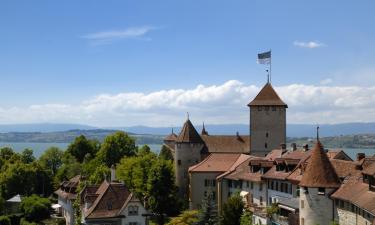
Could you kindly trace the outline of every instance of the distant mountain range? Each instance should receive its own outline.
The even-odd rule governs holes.
[[[44,133],[51,132],[60,132],[76,130],[101,130],[101,129],[113,131],[114,130],[123,130],[133,134],[168,135],[171,131],[172,127],[155,127],[141,126],[119,127],[96,127],[87,125],[77,124],[36,123],[34,124],[14,124],[0,125],[0,133],[19,132],[27,133],[28,132],[40,132]],[[343,123],[341,124],[324,124],[320,125],[320,136],[324,137],[345,135],[366,134],[375,134],[375,123]],[[245,124],[231,124],[213,125],[207,124],[206,129],[209,134],[216,134],[233,135],[237,132],[243,135],[249,134],[249,126]],[[316,133],[316,125],[308,124],[288,124],[287,129],[287,137],[315,137]],[[202,128],[202,125],[195,125],[196,129],[200,132]],[[180,131],[181,127],[174,127],[174,132],[177,133]]]

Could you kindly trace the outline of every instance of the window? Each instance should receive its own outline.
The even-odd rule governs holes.
[[[276,107],[274,106],[272,106],[272,111],[276,111]]]
[[[138,215],[138,206],[129,206],[128,208],[128,212],[129,216]]]
[[[251,189],[255,188],[254,187],[254,183],[253,182],[249,183],[251,184]]]
[[[228,187],[231,188],[232,186],[232,180],[228,180]]]
[[[279,184],[276,180],[275,182],[275,187],[276,185],[275,190],[278,191],[279,191],[279,185],[277,184]]]
[[[262,196],[260,196],[260,200],[258,201],[260,201],[260,205],[263,205],[263,200]]]
[[[178,164],[180,167],[181,163],[181,160],[178,160]]]
[[[270,137],[269,136],[269,133],[267,131],[266,133],[266,138]]]
[[[109,200],[107,202],[107,208],[108,210],[112,210],[112,202],[113,201]]]
[[[249,181],[246,181],[246,187],[249,188]]]
[[[216,198],[216,194],[214,190],[211,194],[212,196],[212,200],[215,200]]]
[[[208,185],[208,180],[206,178],[204,181],[204,186],[207,187]]]
[[[137,225],[137,222],[129,222],[129,225]]]
[[[258,111],[262,111],[262,106],[258,106]]]
[[[259,185],[259,191],[262,191],[263,187],[263,184],[261,182]]]
[[[301,205],[301,209],[305,208],[304,207],[304,200],[302,200],[300,201]]]
[[[265,148],[267,148],[267,143],[265,143]]]
[[[265,106],[265,111],[269,111],[270,106],[269,108],[269,106]]]
[[[318,187],[318,195],[325,195],[325,188],[320,187],[319,189]]]

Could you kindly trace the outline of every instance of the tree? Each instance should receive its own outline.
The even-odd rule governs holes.
[[[125,132],[119,131],[111,135],[108,135],[104,140],[103,144],[102,144],[100,149],[97,154],[97,157],[104,163],[109,167],[116,164],[125,156],[134,156],[136,153],[137,149],[135,145],[135,140],[129,136]]]
[[[148,198],[149,209],[156,214],[156,220],[159,225],[163,225],[165,222],[165,215],[169,215],[178,214],[177,196],[176,198],[177,188],[175,185],[174,173],[172,163],[169,161],[163,160],[159,160],[151,167],[149,177],[147,182]]]
[[[94,140],[89,140],[83,135],[79,135],[81,136],[76,137],[74,141],[68,146],[67,151],[69,153],[75,157],[79,163],[83,162],[86,155],[89,154],[93,156],[94,155],[95,155],[100,147],[100,143],[98,141]]]
[[[10,221],[9,217],[5,216],[0,216],[0,225],[11,225],[11,221]]]
[[[89,176],[89,183],[92,184],[99,184],[103,182],[105,178],[109,178],[110,176],[110,169],[105,165],[99,165],[101,166],[96,167],[95,171]]]
[[[194,210],[190,210],[192,211],[186,211],[182,212],[179,216],[176,217],[171,219],[172,220],[168,222],[167,225],[195,225],[198,220],[198,211]]]
[[[27,149],[24,149],[21,153],[21,159],[23,163],[31,163],[35,161],[35,157],[33,155],[33,150],[31,149],[25,148]]]
[[[49,217],[49,211],[51,203],[48,198],[43,198],[39,197],[36,195],[32,195],[23,199],[20,206],[21,212],[23,212],[26,220],[29,221],[39,221],[45,219]]]
[[[55,175],[57,171],[61,166],[62,165],[62,161],[64,154],[64,152],[58,148],[56,147],[50,147],[40,156],[39,161],[42,166],[47,169],[51,170],[53,175]]]
[[[4,147],[0,149],[0,158],[4,160],[8,160],[15,154],[12,148],[8,147]]]
[[[62,164],[59,169],[58,169],[54,178],[54,180],[55,186],[56,186],[61,183],[61,182],[69,179],[81,173],[82,169],[82,165],[79,163],[77,161],[74,156],[73,156],[69,153],[65,151],[62,160]]]
[[[143,145],[142,147],[138,148],[137,155],[140,156],[149,154],[151,151],[150,147],[147,145]]]
[[[152,152],[139,154],[134,157],[124,157],[117,166],[117,170],[116,175],[118,179],[123,181],[130,190],[140,199],[144,199],[148,195],[147,188],[147,182],[150,175],[150,172],[152,165],[156,164],[157,158],[156,154]]]
[[[199,211],[198,220],[196,224],[194,225],[213,225],[217,224],[217,215],[215,212],[215,205],[213,201],[213,196],[211,191],[209,191],[206,195],[202,201],[201,209]]]
[[[228,198],[228,200],[223,206],[222,215],[222,219],[221,224],[224,225],[240,225],[240,219],[244,209],[244,203],[241,196],[240,197],[239,193],[235,193],[235,194]]]
[[[240,225],[252,225],[252,212],[251,212],[247,210],[245,210],[241,217],[240,221]]]
[[[163,145],[160,151],[159,156],[161,158],[167,160],[173,160],[173,156],[171,151],[167,146]]]

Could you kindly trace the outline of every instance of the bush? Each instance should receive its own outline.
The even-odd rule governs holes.
[[[49,217],[49,211],[51,203],[48,198],[43,198],[39,197],[36,195],[32,195],[32,196],[24,198],[22,201],[20,206],[21,210],[24,214],[26,220],[29,221],[39,221],[41,220]]]
[[[38,224],[34,222],[30,222],[28,221],[24,218],[22,218],[20,222],[20,225],[38,225]]]
[[[0,225],[11,225],[11,221],[10,221],[9,217],[5,216],[0,216]]]

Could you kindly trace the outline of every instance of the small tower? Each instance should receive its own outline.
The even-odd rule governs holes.
[[[333,202],[330,198],[330,196],[336,189],[340,187],[340,181],[320,141],[317,138],[317,142],[312,151],[310,159],[304,172],[299,185],[301,187],[299,208],[300,210],[300,225],[330,224],[334,219]]]
[[[201,130],[201,135],[205,135],[208,136],[209,135],[205,128],[205,125],[203,121],[202,132]]]
[[[250,133],[251,137],[250,150],[250,155],[264,156],[274,149],[279,148],[280,144],[286,144],[286,109],[288,106],[283,102],[269,82],[268,81],[258,94],[248,105],[250,109]]]
[[[204,146],[204,142],[199,134],[196,130],[191,122],[188,118],[184,124],[180,133],[176,139],[174,161],[175,167],[176,183],[179,189],[179,196],[184,199],[188,200],[188,189],[189,182],[188,171],[189,167],[194,165],[200,162],[200,152]]]
[[[169,146],[174,146],[175,144],[176,138],[177,140],[177,136],[174,132],[173,127],[171,133],[172,134],[170,134],[163,139],[164,144],[168,145]]]

